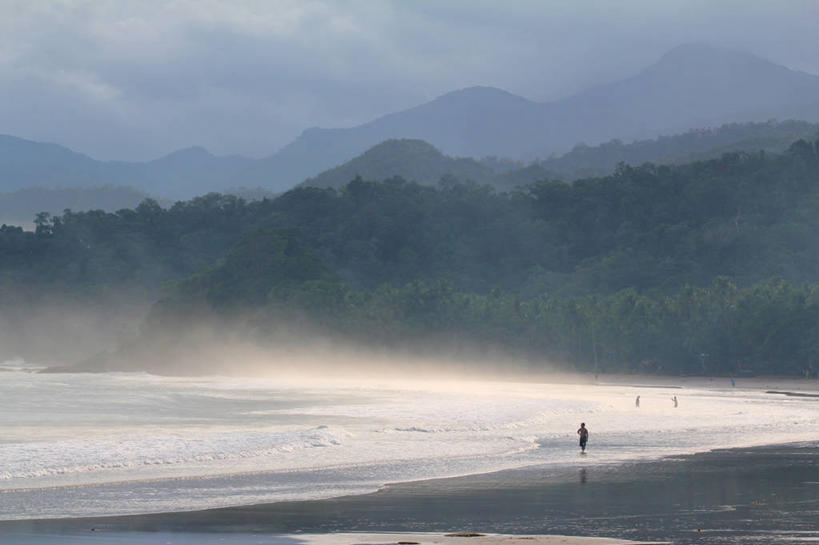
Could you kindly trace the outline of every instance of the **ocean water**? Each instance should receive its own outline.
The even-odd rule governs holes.
[[[678,388],[655,386],[494,382],[309,381],[215,377],[175,378],[136,373],[80,374],[39,374],[20,361],[3,363],[0,375],[0,520],[108,515],[192,510],[254,503],[323,498],[374,491],[387,483],[463,475],[536,465],[566,466],[615,464],[723,448],[819,439],[819,402],[814,398],[793,398],[725,384]],[[583,420],[591,431],[587,455],[579,456],[576,429]],[[641,395],[641,408],[634,407],[635,395]],[[676,409],[670,400],[673,395],[680,400]]]

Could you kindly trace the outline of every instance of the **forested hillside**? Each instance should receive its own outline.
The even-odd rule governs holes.
[[[592,147],[580,144],[564,155],[527,165],[517,161],[489,157],[478,160],[471,158],[454,158],[445,155],[427,142],[409,139],[389,140],[375,146],[356,158],[307,180],[300,185],[307,186],[340,188],[358,175],[375,181],[397,176],[424,184],[435,184],[445,177],[491,185],[499,190],[508,190],[546,179],[561,179],[567,181],[595,176],[608,176],[622,163],[636,167],[648,162],[658,164],[681,164],[693,161],[719,158],[726,153],[736,153],[748,150],[782,153],[795,141],[801,139],[812,141],[819,137],[819,125],[800,121],[768,122],[762,123],[738,123],[629,143],[615,140]]]
[[[373,147],[360,156],[305,181],[301,185],[315,187],[329,187],[340,188],[358,175],[368,179],[381,180],[395,176],[400,176],[408,180],[431,184],[437,183],[442,177],[449,175],[464,181],[469,180],[481,183],[491,183],[495,173],[492,169],[471,158],[458,159],[446,156],[431,145],[421,140],[401,139],[385,141]]]
[[[693,161],[717,158],[723,154],[753,150],[780,153],[784,151],[795,141],[801,139],[812,141],[819,137],[819,124],[792,120],[778,122],[772,121],[761,123],[731,123],[708,129],[698,129],[674,135],[665,135],[658,138],[625,143],[620,140],[614,140],[594,146],[579,144],[566,154],[540,162],[542,168],[565,179],[575,179],[584,177],[609,175],[620,162],[635,166],[648,162],[663,164],[680,164]]]
[[[189,323],[205,315],[227,316],[240,311],[261,339],[285,317],[291,325],[297,318],[329,335],[375,346],[453,345],[494,347],[532,359],[551,359],[584,369],[678,372],[800,372],[819,363],[819,169],[819,143],[797,141],[783,155],[733,153],[718,159],[675,166],[620,167],[613,175],[573,182],[545,181],[503,194],[489,187],[446,179],[437,187],[423,186],[396,178],[375,182],[355,179],[340,190],[303,187],[278,197],[249,203],[235,197],[213,194],[164,209],[149,199],[133,210],[39,216],[35,234],[4,226],[0,232],[0,275],[3,301],[33,301],[54,290],[97,295],[135,285],[151,292],[167,281],[165,299],[155,307],[144,331],[163,331],[163,322]]]

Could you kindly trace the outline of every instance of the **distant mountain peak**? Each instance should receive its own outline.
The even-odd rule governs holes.
[[[687,43],[676,46],[667,52],[653,65],[647,68],[648,71],[664,68],[668,70],[677,70],[681,68],[689,70],[698,66],[706,67],[721,66],[751,66],[761,68],[768,67],[785,68],[749,52],[703,43]]]
[[[450,96],[459,96],[492,97],[505,97],[522,98],[501,88],[490,86],[479,86],[472,86],[447,92],[440,96],[439,98],[444,98]]]
[[[489,102],[500,102],[531,103],[531,101],[525,98],[496,87],[486,86],[472,86],[457,90],[448,92],[436,98],[433,102],[440,103],[456,102],[460,104],[465,102],[471,104]]]

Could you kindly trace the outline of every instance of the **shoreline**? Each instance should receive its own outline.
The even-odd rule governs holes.
[[[422,532],[406,533],[352,533],[341,532],[328,534],[290,534],[280,539],[292,540],[300,545],[383,545],[387,544],[408,545],[453,545],[465,542],[471,545],[529,545],[669,545],[670,542],[654,542],[634,541],[603,537],[566,536],[558,535],[531,535],[485,534],[465,532],[459,532],[446,534]]]
[[[164,511],[149,511],[140,513],[38,518],[0,519],[0,532],[4,525],[31,522],[37,525],[53,522],[58,526],[60,521],[92,521],[149,517],[180,516],[204,513],[216,513],[237,509],[273,507],[284,504],[328,502],[376,495],[390,489],[398,489],[402,487],[431,486],[438,482],[481,480],[513,473],[543,470],[560,481],[562,475],[574,474],[576,468],[562,465],[552,465],[541,463],[531,463],[518,467],[514,467],[471,473],[387,482],[367,491],[318,498],[298,499],[230,505],[200,509]],[[684,460],[725,452],[787,447],[798,447],[802,445],[815,445],[819,448],[819,436],[815,439],[768,443],[750,443],[745,445],[722,448],[713,448],[697,452],[664,455],[658,458],[625,460],[610,464],[602,462],[587,464],[583,464],[583,469],[611,469]],[[45,490],[87,488],[91,488],[104,484],[127,484],[133,481],[116,481],[109,483],[91,483],[79,485],[68,484],[42,488],[18,490]],[[247,478],[269,474],[265,471],[248,471],[244,472],[204,477],[227,480],[240,477]],[[204,478],[200,476],[186,476],[132,482],[137,483],[196,481]],[[778,391],[765,393],[787,395],[794,397],[819,398],[819,395],[804,395]],[[4,493],[17,491],[0,491],[0,499]]]
[[[107,514],[86,516],[82,514],[58,514],[56,509],[44,516],[21,519],[0,519],[0,524],[17,520],[56,520],[81,518],[130,517],[186,513],[295,502],[330,501],[340,498],[375,494],[389,488],[424,482],[445,481],[455,479],[479,479],[483,476],[499,473],[532,470],[546,465],[548,471],[564,472],[576,464],[574,460],[549,461],[549,452],[544,452],[536,461],[531,458],[516,466],[487,468],[461,473],[414,475],[407,479],[374,481],[356,490],[351,488],[316,494],[311,497],[293,497],[261,498],[251,501],[224,502],[220,505],[203,506],[194,502],[182,503],[178,506],[158,505],[159,509],[130,512],[113,510]],[[819,400],[819,381],[801,379],[785,380],[781,377],[764,377],[743,380],[740,386],[735,389],[729,383],[720,388],[714,383],[724,379],[719,377],[710,377],[707,383],[697,377],[679,377],[681,382],[670,386],[663,377],[619,375],[607,377],[611,382],[598,382],[593,387],[674,388],[737,392],[753,392],[757,395],[772,399],[777,398],[811,406]],[[250,470],[218,474],[165,477],[153,479],[131,479],[82,484],[56,484],[52,486],[1,490],[0,495],[41,490],[69,490],[103,488],[110,485],[132,485],[145,488],[156,485],[170,489],[174,483],[195,483],[195,487],[214,490],[231,486],[231,481],[241,481],[252,486],[286,485],[297,474],[313,471],[328,472],[339,470],[334,465],[323,469],[286,471]],[[725,448],[711,445],[694,445],[694,449],[676,448],[670,452],[644,453],[630,459],[607,460],[608,454],[592,449],[592,455],[583,459],[584,467],[591,468],[598,464],[630,465],[657,462],[704,454]],[[748,440],[726,447],[734,450],[819,441],[816,433],[800,433],[795,437],[769,437],[761,441]],[[70,493],[61,493],[63,501],[72,501]],[[649,384],[651,378],[659,380],[662,384]]]
[[[611,524],[611,520],[650,521],[656,514],[656,504],[666,504],[673,495],[674,486],[665,487],[666,480],[677,481],[691,494],[714,489],[713,479],[728,479],[732,473],[745,475],[720,488],[754,487],[761,482],[774,488],[793,486],[792,477],[780,482],[794,467],[815,476],[819,462],[819,441],[730,449],[719,449],[702,453],[620,464],[615,466],[593,465],[558,470],[541,467],[504,470],[491,473],[390,484],[372,493],[317,500],[268,503],[202,510],[105,517],[0,521],[0,535],[71,535],[97,536],[142,533],[151,534],[188,535],[192,534],[281,536],[286,544],[343,543],[339,541],[305,541],[307,533],[322,536],[339,536],[339,532],[399,537],[415,532],[441,537],[437,532],[467,531],[503,535],[540,536],[570,535],[580,537],[605,536],[633,542],[666,542],[676,536],[661,534],[659,530],[636,532],[621,524]],[[538,521],[520,522],[522,513],[531,516],[531,509],[539,502],[556,512],[552,526],[544,527]],[[703,510],[718,518],[727,514],[723,498]],[[594,524],[580,524],[570,505],[580,508]],[[583,496],[596,487],[604,491],[602,502]],[[584,543],[580,541],[528,541],[532,543]],[[779,491],[768,497],[779,501],[788,495]],[[758,506],[748,499],[742,509]],[[623,512],[610,513],[609,503]],[[596,516],[593,509],[603,509],[604,516]],[[813,488],[819,505],[819,485]],[[701,483],[690,487],[691,478]],[[508,541],[484,541],[484,543],[504,543]],[[417,541],[421,543],[440,543],[436,541]],[[625,510],[615,502],[625,503]],[[661,509],[662,517],[670,515]]]

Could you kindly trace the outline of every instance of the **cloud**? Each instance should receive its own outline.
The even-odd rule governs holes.
[[[124,2],[118,0],[0,0],[0,132],[57,142],[101,158],[150,158],[191,144],[200,144],[218,153],[270,154],[310,126],[349,126],[430,99],[452,89],[481,84],[497,86],[536,100],[555,98],[592,84],[629,76],[680,42],[702,41],[745,49],[798,69],[819,73],[819,61],[812,53],[819,45],[819,7],[813,2],[796,0],[776,6],[768,2],[638,1],[624,2],[584,1],[574,2],[459,0],[373,1],[351,0],[151,0]]]

